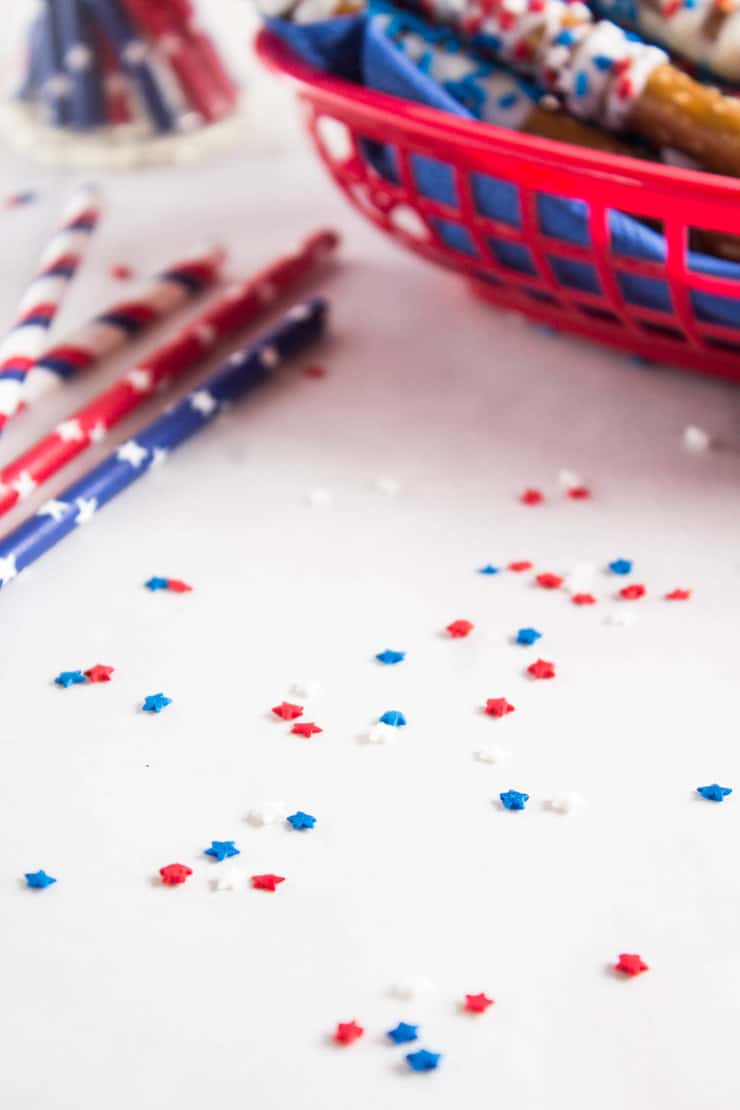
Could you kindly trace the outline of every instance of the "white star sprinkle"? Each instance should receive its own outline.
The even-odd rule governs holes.
[[[581,477],[577,473],[567,469],[561,469],[558,473],[558,481],[561,487],[565,488],[566,490],[580,487],[584,484]]]
[[[75,520],[76,525],[80,526],[89,522],[92,518],[97,508],[97,501],[93,498],[90,499],[78,498],[75,502],[78,512],[78,514]]]
[[[137,469],[142,465],[147,458],[149,453],[147,449],[143,447],[134,440],[129,440],[116,451],[116,457],[118,461],[129,463],[131,466]]]
[[[308,699],[318,696],[322,690],[321,684],[316,680],[307,680],[294,682],[291,688],[291,693],[296,696],[301,698]]]
[[[160,448],[154,448],[152,459],[152,466],[157,467],[162,465],[168,457],[169,452],[167,450]]]
[[[548,808],[560,814],[568,814],[582,807],[585,803],[583,798],[578,794],[574,792],[570,792],[565,794],[555,796],[548,800]]]
[[[56,427],[56,432],[63,442],[67,442],[80,441],[84,439],[84,433],[78,420],[72,419],[63,422]]]
[[[565,577],[565,587],[573,593],[588,592],[592,584],[592,581],[596,572],[596,568],[593,564],[581,563],[575,565]]]
[[[106,437],[107,433],[107,429],[102,422],[98,421],[90,430],[88,434],[91,442],[94,444],[100,444]]]
[[[423,976],[414,976],[405,978],[399,981],[391,987],[391,993],[396,998],[405,1001],[409,1001],[437,990],[435,983]]]
[[[18,494],[20,499],[22,500],[30,496],[36,488],[37,483],[27,471],[22,471],[17,478],[11,484],[11,488],[15,490]]]
[[[145,393],[151,391],[153,384],[153,376],[150,370],[143,367],[138,367],[131,370],[127,375],[127,379],[136,393]]]
[[[605,616],[604,621],[605,624],[616,627],[629,627],[636,623],[638,617],[634,612],[621,605],[614,609]]]
[[[206,390],[198,390],[190,396],[190,407],[206,417],[212,414],[217,407],[217,402],[210,392]]]
[[[213,883],[213,889],[217,891],[234,891],[241,883],[242,879],[239,873],[232,869],[222,870]]]
[[[9,556],[0,558],[0,582],[3,586],[16,577],[18,573],[16,565],[16,558],[14,554]]]
[[[314,507],[329,507],[332,503],[332,496],[330,492],[322,488],[318,488],[309,492],[308,497],[309,503]]]
[[[70,506],[65,502],[53,499],[44,503],[39,509],[36,516],[50,516],[56,524],[63,519],[69,510]]]
[[[279,822],[283,820],[287,817],[289,810],[285,803],[281,801],[264,801],[259,805],[251,809],[247,815],[247,821],[254,826],[260,827]]]
[[[393,477],[381,476],[375,480],[375,489],[382,494],[390,497],[395,496],[400,492],[401,486],[399,481]]]
[[[698,454],[706,452],[711,445],[711,438],[705,430],[697,426],[687,426],[683,432],[683,445],[685,450],[691,453]]]
[[[398,729],[382,722],[378,722],[368,730],[364,738],[365,742],[369,744],[394,744],[398,738]]]
[[[481,749],[475,752],[475,756],[478,761],[489,764],[502,765],[508,763],[511,757],[511,753],[508,750],[495,746],[485,749]]]

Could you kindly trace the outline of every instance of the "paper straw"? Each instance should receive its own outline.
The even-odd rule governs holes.
[[[219,246],[192,252],[157,276],[134,299],[116,303],[65,339],[47,350],[28,372],[22,389],[21,402],[23,407],[29,406],[82,371],[86,371],[124,345],[137,339],[150,326],[166,317],[215,281],[225,253]]]
[[[4,586],[19,573],[80,525],[88,522],[98,510],[160,462],[172,451],[213,421],[226,406],[238,401],[288,359],[299,354],[324,334],[328,306],[322,298],[315,298],[290,310],[278,325],[249,346],[232,355],[221,369],[209,377],[192,392],[94,468],[0,541],[0,585]]]
[[[55,0],[56,24],[64,70],[69,80],[71,125],[81,130],[93,129],[104,124],[104,106],[100,75],[92,45],[90,26],[87,14],[83,9],[82,0]]]
[[[278,260],[266,269],[230,290],[199,318],[189,324],[170,342],[159,348],[132,370],[60,424],[57,428],[0,470],[0,515],[5,513],[92,444],[101,441],[109,430],[149,398],[156,387],[193,369],[215,346],[257,318],[279,295],[290,289],[321,262],[337,246],[338,238],[332,231],[320,231],[306,239],[296,252]]]
[[[176,75],[191,109],[197,111],[206,121],[213,122],[222,118],[233,108],[234,96],[225,97],[221,83],[211,73],[211,61],[203,56],[198,44],[187,32],[190,11],[169,11],[165,5],[152,5],[150,0],[121,0],[125,9],[158,47]]]
[[[61,226],[42,255],[38,270],[21,300],[12,330],[0,344],[0,431],[17,410],[20,403],[24,378],[46,347],[48,333],[70,284],[82,260],[100,216],[100,203],[98,191],[94,187],[86,186],[76,192],[64,213]]]
[[[69,114],[69,84],[63,73],[56,25],[50,0],[42,0],[41,13],[39,17],[38,54],[38,69],[40,81],[41,100],[48,124],[54,127],[62,127],[66,124]]]
[[[149,49],[147,43],[137,36],[127,14],[116,0],[90,0],[104,31],[114,46],[126,71],[131,77],[147,109],[147,113],[159,131],[168,132],[174,129],[175,121],[160,87],[149,65],[148,58]]]

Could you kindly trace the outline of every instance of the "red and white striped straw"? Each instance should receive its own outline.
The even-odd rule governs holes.
[[[148,327],[168,316],[215,281],[225,255],[223,248],[213,246],[192,251],[156,276],[132,299],[115,303],[59,343],[48,349],[27,373],[21,395],[21,404],[24,409],[59,387],[79,372],[86,371],[126,344],[136,341]]]
[[[37,272],[20,302],[12,329],[0,345],[0,431],[20,406],[23,384],[27,373],[41,355],[48,340],[48,333],[66,293],[82,261],[100,216],[101,208],[98,190],[92,186],[84,186],[75,193],[64,212],[61,225],[42,255]]]
[[[20,456],[0,470],[0,515],[5,513],[92,444],[100,442],[110,429],[148,399],[157,387],[185,374],[211,353],[214,347],[256,319],[282,294],[288,291],[335,250],[339,240],[335,231],[323,230],[312,235],[303,242],[295,253],[282,257],[256,275],[235,286],[223,295],[201,316],[189,324],[170,342],[160,347],[110,387],[72,415]]]

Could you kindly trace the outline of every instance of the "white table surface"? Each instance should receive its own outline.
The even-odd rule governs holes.
[[[1,593],[5,648],[0,665],[4,762],[0,782],[1,1105],[8,1110],[238,1110],[382,1110],[487,1106],[589,1110],[730,1108],[740,1095],[737,1061],[740,876],[737,859],[740,796],[715,806],[695,798],[695,786],[714,781],[740,789],[737,640],[740,563],[740,394],[736,387],[665,369],[646,369],[588,345],[544,335],[471,299],[458,281],[401,253],[347,210],[301,143],[279,158],[265,154],[265,129],[253,149],[178,173],[153,171],[106,180],[108,214],[60,321],[60,333],[123,291],[107,277],[111,262],[128,261],[148,272],[198,237],[227,239],[241,274],[320,224],[336,223],[346,235],[341,267],[321,283],[334,302],[333,337],[318,356],[330,373],[320,381],[293,374],[225,418]],[[1,312],[8,319],[68,184],[6,155],[0,163],[0,189],[39,187],[40,203],[2,216]],[[478,576],[476,567],[525,557],[556,573],[626,555],[649,590],[632,628],[605,624],[619,581],[599,570],[593,585],[600,604],[584,610],[516,575]],[[5,460],[123,368],[124,358],[30,414],[2,437]],[[308,713],[325,731],[306,743],[268,712],[299,678],[318,678],[325,691]],[[436,1074],[411,1075],[382,1034],[401,1018],[422,1024],[420,1045],[445,1054]],[[269,797],[318,816],[314,832],[250,828],[246,812]],[[232,893],[211,890],[219,866],[201,855],[212,839],[236,839],[244,887]],[[366,747],[357,740],[386,708],[403,709],[410,723],[395,747]],[[117,668],[111,685],[60,691],[55,674],[101,661]],[[697,458],[681,450],[684,426],[698,423],[730,446]],[[559,468],[577,469],[595,492],[590,502],[569,502],[556,489]],[[411,1004],[393,1000],[388,988],[412,975],[428,976],[438,990]],[[184,577],[197,587],[191,595],[151,594],[141,585],[152,574]],[[622,982],[608,968],[620,951],[640,952],[651,972]],[[167,890],[157,882],[158,867],[177,860],[195,870],[185,887]],[[349,1049],[328,1042],[335,1023],[358,1018],[367,1034]],[[544,808],[547,797],[572,789],[589,803],[565,818]],[[554,683],[531,683],[523,669],[538,652],[559,665]],[[503,812],[492,800],[511,785],[532,795],[526,813]],[[288,877],[274,896],[247,889],[246,876],[269,870]],[[497,1004],[480,1018],[459,1013],[463,995],[487,990]],[[506,768],[475,762],[473,751],[495,741],[513,753]],[[486,697],[507,695],[518,711],[500,722],[479,713]],[[138,712],[143,696],[164,689],[175,701],[159,718]],[[59,881],[45,893],[24,890],[22,873],[43,867]],[[511,633],[529,623],[545,632],[537,650],[512,646]],[[452,642],[439,631],[458,616],[477,624],[469,640]],[[528,484],[546,489],[548,504],[525,509],[515,497]],[[381,668],[372,656],[387,646],[409,652],[402,666]],[[664,591],[683,584],[696,590],[688,605],[660,601]],[[381,474],[403,484],[396,499],[374,491]],[[315,487],[330,490],[334,504],[318,510],[306,498]]]

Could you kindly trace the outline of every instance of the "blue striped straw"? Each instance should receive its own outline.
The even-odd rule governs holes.
[[[38,61],[42,104],[46,114],[46,122],[55,127],[63,127],[69,118],[68,82],[63,70],[56,27],[51,0],[44,0],[44,6],[39,17],[40,29],[38,43],[39,57]]]
[[[127,14],[116,0],[86,0],[88,4],[97,15],[102,28],[114,47],[125,70],[130,76],[147,108],[149,115],[159,130],[165,132],[175,129],[175,119],[147,59],[149,47],[143,39],[139,38]]]
[[[322,337],[326,328],[328,305],[323,298],[314,298],[291,309],[276,326],[248,346],[231,355],[227,362],[186,397],[171,407],[79,480],[68,487],[0,541],[0,586],[4,586],[19,573],[80,525],[88,522],[98,510],[144,475],[172,451],[213,421],[227,405],[239,400],[267,378],[280,365]]]
[[[105,122],[101,81],[90,31],[90,21],[88,13],[82,8],[82,0],[55,0],[56,23],[63,66],[70,83],[70,109],[72,126],[82,130],[88,130],[100,126]]]

